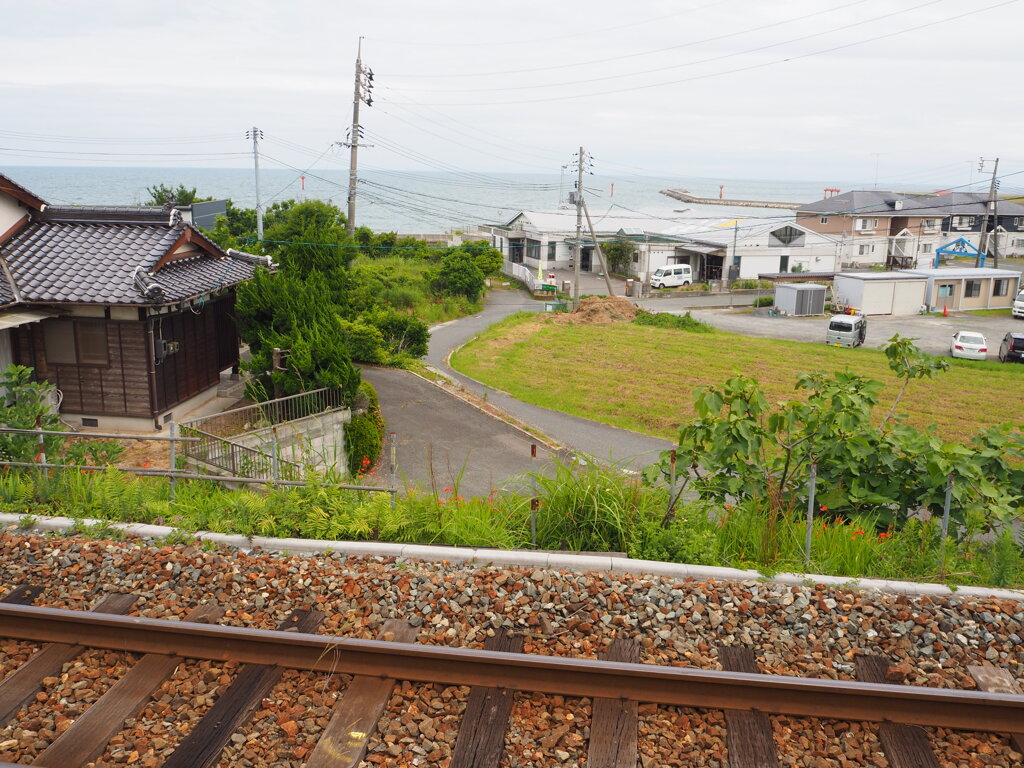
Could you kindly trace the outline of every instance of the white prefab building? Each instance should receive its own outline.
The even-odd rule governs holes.
[[[944,307],[950,310],[986,309],[1011,307],[1019,289],[1021,273],[1016,271],[990,268],[938,268],[914,270],[908,272],[926,281],[926,288],[922,302],[934,310],[940,310]]]
[[[775,305],[780,311],[793,316],[800,316],[823,315],[827,287],[823,285],[808,283],[777,283],[775,287]]]
[[[910,272],[898,271],[885,272],[843,273],[836,275],[833,285],[833,291],[836,299],[863,314],[870,315],[909,315],[918,314],[925,301],[927,278]]]

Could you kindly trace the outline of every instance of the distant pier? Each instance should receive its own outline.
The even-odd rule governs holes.
[[[664,189],[660,193],[674,199],[691,204],[718,205],[745,207],[754,207],[795,210],[801,208],[804,203],[796,203],[758,200],[748,200],[696,197],[685,190],[675,189]]]

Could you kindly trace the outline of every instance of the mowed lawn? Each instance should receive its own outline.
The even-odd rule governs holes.
[[[900,387],[880,350],[835,348],[814,344],[742,336],[721,331],[700,334],[624,323],[611,325],[571,325],[553,320],[552,316],[516,315],[496,325],[452,355],[455,369],[526,402],[659,437],[674,438],[678,425],[693,418],[693,392],[696,387],[720,384],[737,373],[758,379],[772,400],[790,400],[804,395],[793,388],[798,374],[847,369],[885,383],[877,410],[879,420],[887,412]],[[953,360],[952,369],[933,378],[913,381],[898,410],[915,426],[937,425],[941,436],[963,442],[980,429],[995,424],[1012,423],[1019,426],[1024,420],[1024,365]]]

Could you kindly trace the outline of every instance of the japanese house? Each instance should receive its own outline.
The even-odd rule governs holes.
[[[236,285],[252,277],[258,265],[271,266],[269,259],[220,249],[172,207],[54,206],[0,174],[0,369],[13,362],[33,368],[38,379],[53,383],[60,392],[62,418],[71,425],[102,428],[153,429],[197,409],[215,397],[222,372],[238,369],[239,339],[233,316]]]

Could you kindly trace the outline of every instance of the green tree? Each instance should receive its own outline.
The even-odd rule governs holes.
[[[349,237],[346,230],[347,223],[344,214],[335,206],[319,200],[310,200],[298,203],[284,204],[270,215],[265,225],[264,251],[273,256],[283,269],[305,276],[315,269],[326,276],[348,267],[357,252],[355,244]]]
[[[474,263],[485,277],[498,273],[503,265],[503,257],[500,251],[488,244],[486,240],[480,240],[466,242],[456,248],[471,255]]]
[[[189,205],[195,202],[207,201],[213,199],[198,197],[196,188],[188,188],[181,184],[174,188],[161,183],[147,188],[150,198],[148,205],[162,206],[172,202],[178,205]]]
[[[25,429],[41,428],[48,431],[65,431],[57,411],[52,405],[55,400],[56,387],[46,382],[33,381],[33,369],[24,366],[10,365],[0,376],[0,393],[4,393],[0,401],[0,423],[10,428]],[[0,434],[0,458],[7,461],[30,462],[35,460],[39,449],[39,438],[34,435],[5,434]],[[55,453],[64,445],[64,439],[57,436],[45,436],[44,443],[48,461],[55,462]]]
[[[436,290],[441,293],[456,296],[461,295],[474,302],[478,300],[484,288],[485,278],[483,273],[476,264],[471,253],[462,249],[455,249],[443,257],[437,277],[434,282]]]
[[[718,387],[701,388],[695,395],[696,419],[680,427],[677,451],[680,481],[676,491],[689,488],[704,501],[720,506],[736,502],[758,505],[770,515],[785,515],[805,505],[810,464],[816,464],[818,502],[834,516],[873,515],[881,525],[905,525],[908,514],[923,507],[935,514],[941,513],[947,476],[955,475],[953,519],[961,523],[972,515],[991,526],[1021,505],[1020,489],[1024,474],[1014,463],[1024,452],[1024,435],[1010,428],[986,431],[967,444],[942,441],[932,428],[920,431],[899,419],[875,421],[873,414],[883,384],[849,372],[838,372],[828,376],[821,373],[798,376],[796,388],[807,393],[806,399],[771,404],[755,379],[737,375]],[[942,366],[919,351],[911,342],[895,337],[889,348],[891,365],[906,381],[942,370]],[[666,452],[660,464],[646,471],[648,481],[669,476],[671,459]]]
[[[634,242],[623,240],[606,243],[602,243],[602,249],[607,259],[610,272],[618,274],[629,274],[636,248]]]

